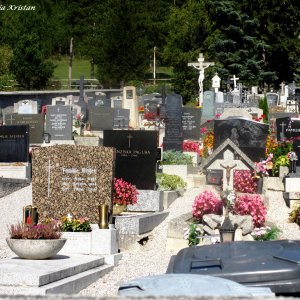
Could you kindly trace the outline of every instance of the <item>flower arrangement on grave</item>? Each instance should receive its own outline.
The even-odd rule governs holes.
[[[204,192],[195,197],[194,202],[192,206],[192,212],[194,217],[202,223],[202,219],[205,214],[221,214],[222,207],[222,203],[220,197],[214,194],[213,192],[209,191],[204,191]]]
[[[254,194],[256,191],[257,185],[256,180],[253,179],[252,175],[250,170],[235,170],[234,173],[234,188],[237,192]]]
[[[282,166],[287,166],[288,168],[289,164],[289,159],[287,155],[282,155],[278,157],[275,161],[273,166],[273,170],[272,171],[273,175],[279,173],[279,167]]]
[[[83,116],[82,114],[77,114],[76,117],[74,125],[76,127],[80,127],[82,122]]]
[[[121,178],[114,178],[113,204],[116,205],[123,205],[127,206],[128,205],[132,205],[137,203],[137,198],[138,192],[135,186]]]
[[[195,223],[190,223],[189,226],[190,227],[184,228],[183,237],[184,239],[188,240],[188,244],[189,246],[193,246],[199,244],[204,234],[203,228],[200,227],[199,224]]]
[[[258,179],[267,176],[271,175],[270,174],[269,172],[272,170],[273,166],[273,155],[271,152],[265,160],[259,162],[255,162],[255,167],[253,179]]]
[[[68,216],[63,216],[60,221],[59,223],[60,227],[63,232],[88,232],[92,231],[91,226],[90,220],[86,217],[75,218],[70,214],[66,215]]]
[[[187,184],[180,176],[176,175],[169,174],[163,173],[157,173],[156,176],[156,182],[158,186],[158,190],[169,191],[180,191],[185,189],[187,185]]]
[[[139,113],[144,113],[144,106],[139,106],[138,109]]]
[[[47,223],[39,223],[36,225],[19,223],[10,225],[9,229],[8,227],[10,238],[13,239],[32,239],[36,240],[43,239],[60,239],[61,237],[61,229],[58,222],[54,220],[51,221]]]
[[[262,198],[257,194],[241,194],[237,199],[234,206],[233,210],[234,214],[241,215],[251,215],[252,217],[253,225],[257,227],[263,227],[266,219],[267,210],[265,206]]]
[[[202,141],[203,139],[202,157],[206,158],[207,157],[211,154],[213,150],[214,138],[214,133],[211,131],[210,131],[206,129],[208,128],[204,127],[202,128],[201,129],[201,133],[203,136]]]
[[[260,195],[256,194],[244,194],[237,196],[234,191],[227,190],[222,196],[222,200],[220,197],[209,191],[205,191],[195,197],[194,202],[192,206],[192,212],[194,217],[200,222],[202,222],[202,219],[205,214],[221,214],[222,207],[228,207],[227,212],[231,211],[235,215],[251,215],[254,226],[259,227],[264,226],[267,210]]]
[[[279,228],[278,228],[275,226],[271,227],[268,226],[264,227],[254,228],[254,229],[251,234],[255,241],[264,241],[275,240],[277,239],[280,232]]]
[[[198,143],[191,141],[186,140],[186,141],[183,142],[183,151],[188,152],[193,152],[200,153],[200,151]]]
[[[148,112],[144,114],[144,119],[149,120],[156,120],[154,119],[158,116],[156,114],[151,112]]]
[[[288,152],[287,156],[290,161],[297,161],[298,159],[298,158],[295,152],[291,151],[289,152]]]

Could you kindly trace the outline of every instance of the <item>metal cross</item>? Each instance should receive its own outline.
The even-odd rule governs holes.
[[[130,133],[127,137],[129,142],[129,149],[131,146],[131,138],[133,138],[133,137]]]

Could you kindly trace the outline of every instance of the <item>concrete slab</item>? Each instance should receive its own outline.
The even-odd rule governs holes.
[[[108,272],[112,270],[113,265],[104,264],[104,258],[90,255],[74,255],[70,256],[58,255],[52,259],[44,260],[28,260],[16,258],[8,259],[4,259],[0,261],[0,267],[1,271],[0,278],[0,294],[15,295],[35,295],[58,294],[74,294],[85,288],[92,283]]]
[[[133,214],[124,214],[115,217],[115,227],[119,230],[119,234],[142,234],[151,231],[165,219],[169,213],[167,212],[155,212],[155,213]]]
[[[1,271],[0,276],[0,285],[3,285],[42,286],[50,283],[85,271],[94,268],[98,267],[104,264],[104,258],[95,256],[79,255],[65,256],[67,255],[57,255],[51,259],[39,260],[33,260],[21,259],[17,257],[0,260],[0,267]]]

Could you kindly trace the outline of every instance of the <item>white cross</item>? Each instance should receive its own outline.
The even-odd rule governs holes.
[[[284,138],[284,127],[287,125],[283,122],[280,124],[279,124],[282,128],[281,134],[281,138]]]
[[[231,77],[230,80],[232,80],[234,83],[234,90],[236,90],[237,82],[239,79],[240,78],[237,78],[234,74],[232,79]]]
[[[281,95],[285,95],[285,90],[284,92],[285,84],[283,81],[280,85],[281,89]]]
[[[198,58],[198,62],[194,62],[188,63],[188,66],[192,66],[193,67],[199,71],[199,76],[198,80],[199,86],[199,106],[202,106],[203,100],[203,81],[205,77],[204,74],[204,70],[210,66],[214,66],[215,63],[213,62],[204,62],[205,59],[204,58],[203,53],[200,53]]]

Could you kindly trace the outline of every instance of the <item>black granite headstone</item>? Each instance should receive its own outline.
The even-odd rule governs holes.
[[[29,162],[29,125],[5,125],[0,127],[0,162]]]
[[[276,119],[277,137],[278,140],[290,139],[294,139],[300,137],[300,118],[293,118],[288,117],[284,118],[280,118]]]
[[[153,116],[153,118],[157,117],[159,114],[159,110],[160,104],[158,100],[145,100],[144,105],[144,111],[145,117],[148,113],[148,115]]]
[[[44,125],[44,115],[40,114],[19,114],[13,113],[15,114],[7,114],[6,117],[6,125],[29,125],[29,142],[32,143],[43,143]]]
[[[167,96],[166,101],[166,117],[165,136],[163,140],[163,145],[164,151],[169,150],[182,151],[183,136],[182,123],[182,97],[179,95],[174,93]]]
[[[119,128],[128,129],[129,123],[129,117],[130,111],[129,109],[115,108],[114,109],[114,125],[113,123],[114,128]]]
[[[266,140],[267,138],[269,126],[263,123],[258,122],[249,120],[242,118],[231,118],[233,119],[215,120],[214,123],[214,149],[221,145],[228,137],[251,159],[255,162],[262,161],[265,157]]]
[[[115,177],[123,179],[135,185],[138,189],[153,190],[156,183],[156,178],[155,174],[156,170],[157,146],[157,141],[158,139],[156,131],[145,131],[123,130],[105,130],[103,137],[103,146],[116,148],[116,160]]]
[[[90,109],[89,112],[89,121],[91,125],[91,130],[101,131],[104,130],[109,130],[113,128],[113,125],[114,111],[112,108],[101,106],[103,107],[95,107]]]
[[[201,109],[197,108],[187,107],[183,107],[182,110],[182,121],[183,135],[183,139],[190,139],[199,140],[200,138],[200,129],[201,113]]]
[[[46,123],[46,133],[49,133],[50,135],[51,140],[72,140],[72,115],[71,106],[68,106],[56,105],[54,106],[47,106]]]

